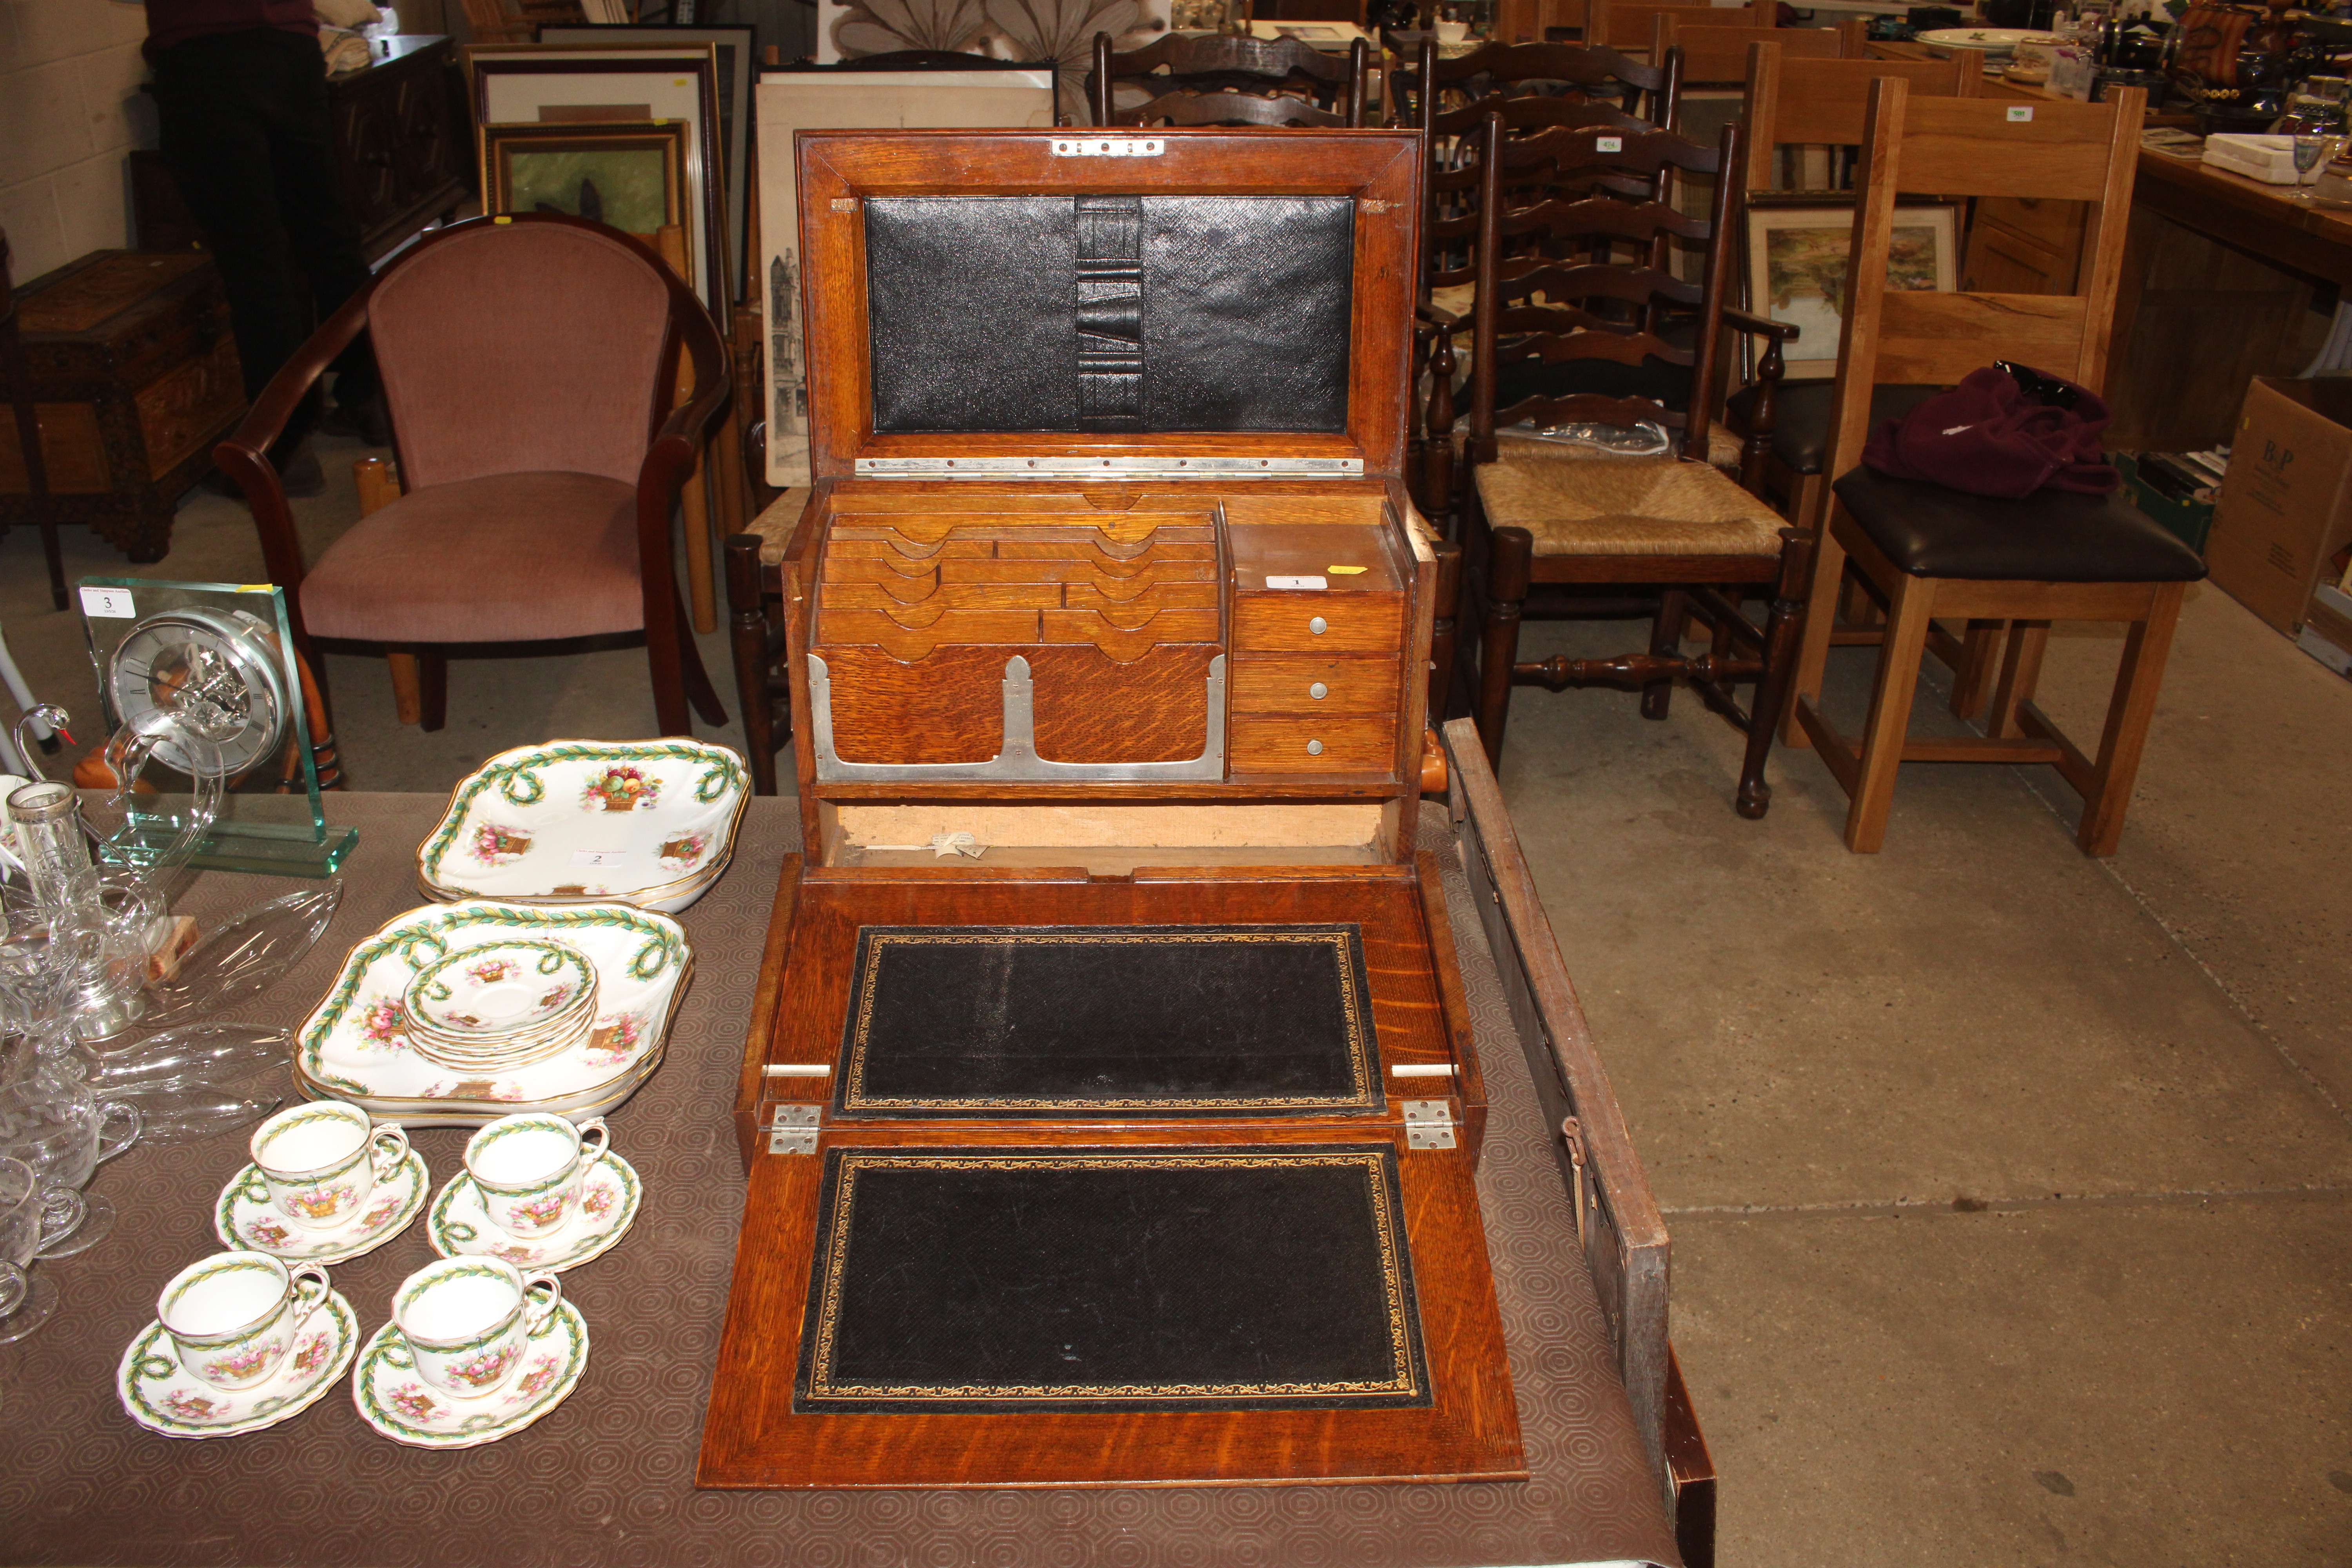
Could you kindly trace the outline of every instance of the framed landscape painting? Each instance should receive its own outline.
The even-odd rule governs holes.
[[[582,125],[558,122],[491,125],[482,128],[484,209],[492,214],[560,213],[610,225],[654,245],[662,226],[681,225],[685,215],[685,163],[688,126],[677,121]]]
[[[1825,205],[1816,202],[1801,205],[1750,205],[1747,216],[1747,284],[1751,310],[1801,327],[1801,336],[1784,353],[1789,375],[1825,376],[1833,373],[1842,333],[1842,310],[1855,209],[1850,205]],[[1951,291],[1958,287],[1958,206],[1922,204],[1896,208],[1889,268],[1889,286],[1898,289]]]

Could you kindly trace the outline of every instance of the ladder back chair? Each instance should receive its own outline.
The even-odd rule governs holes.
[[[1839,29],[1825,27],[1775,27],[1717,23],[1713,12],[1683,6],[1659,7],[1655,13],[1649,58],[1661,59],[1668,48],[1681,49],[1685,86],[1745,85],[1748,77],[1750,47],[1761,44],[1778,47],[1785,58],[1842,58],[1847,39]],[[1752,140],[1749,156],[1756,155]]]
[[[1873,83],[1832,418],[1830,524],[1821,540],[1793,699],[1793,722],[1851,798],[1844,841],[1858,853],[1882,847],[1898,767],[1904,760],[2050,763],[2085,801],[2076,841],[2095,857],[2116,849],[2186,584],[2205,574],[2198,554],[2133,508],[2122,492],[2087,496],[2044,489],[2013,501],[1888,478],[1859,465],[1881,384],[1948,385],[2000,359],[2100,389],[2136,175],[2143,93],[2124,89],[2098,105],[2042,100],[2021,121],[2001,101],[1910,96],[1906,81],[1887,78]],[[1971,196],[2020,196],[2090,204],[2079,291],[2063,295],[1906,292],[1885,286],[1898,189]],[[1983,738],[1912,742],[1907,724],[1928,629],[1936,615],[2010,622]],[[2126,627],[2122,658],[2095,756],[2066,738],[2032,701],[2052,619],[2116,620]],[[1885,607],[1886,622],[1865,726],[1858,743],[1841,734],[1819,706],[1835,591],[1850,561]]]
[[[1771,0],[1757,0],[1738,7],[1715,7],[1704,0],[1593,0],[1592,17],[1586,33],[1589,39],[1617,49],[1645,50],[1653,47],[1657,17],[1673,13],[1678,22],[1687,20],[1695,26],[1732,26],[1776,31],[1777,5]]]
[[[1304,103],[1330,118],[1296,121],[1252,120],[1246,122],[1341,124],[1353,128],[1363,126],[1369,46],[1358,38],[1346,57],[1329,55],[1295,38],[1265,39],[1221,35],[1164,37],[1141,49],[1116,52],[1108,32],[1094,35],[1093,65],[1086,79],[1087,99],[1097,126],[1157,123],[1199,124],[1221,121],[1175,118],[1168,100],[1176,93],[1260,95]],[[1146,102],[1161,116],[1160,121],[1137,118]]]
[[[1708,217],[1689,217],[1667,202],[1573,190],[1566,196],[1507,209],[1500,121],[1485,132],[1471,427],[1468,556],[1482,605],[1477,720],[1489,759],[1500,759],[1512,685],[1632,684],[1642,689],[1644,716],[1663,719],[1677,677],[1748,736],[1735,799],[1742,816],[1762,816],[1769,802],[1762,771],[1792,653],[1808,559],[1807,542],[1708,458],[1709,411],[1718,399],[1721,330],[1786,333],[1725,304],[1738,195],[1738,127],[1727,126],[1714,150],[1659,129],[1627,137],[1559,129],[1527,143],[1570,174],[1604,169],[1622,177],[1656,178],[1668,170],[1717,177]],[[1617,658],[1516,662],[1520,625],[1534,584],[1584,591],[1548,608],[1618,617],[1655,613],[1647,651]],[[1522,420],[1541,426],[1655,424],[1670,433],[1670,449],[1655,458],[1589,454],[1499,430]],[[1633,251],[1632,263],[1507,253],[1513,234],[1605,239]],[[1765,627],[1755,627],[1724,589],[1769,585],[1772,595]],[[1658,333],[1664,309],[1696,312],[1694,345],[1678,349]],[[1676,239],[1703,248],[1701,279],[1686,283],[1667,268]],[[1709,628],[1709,650],[1693,658],[1680,653],[1681,627],[1693,617]],[[1753,680],[1755,700],[1743,710],[1731,689]],[[1651,590],[1629,605],[1627,588]]]
[[[1974,97],[1982,93],[1983,73],[1972,60],[1898,61],[1809,58],[1790,53],[1786,43],[1798,30],[1789,28],[1772,41],[1758,41],[1749,49],[1743,121],[1747,132],[1743,177],[1749,198],[1782,188],[1781,154],[1811,148],[1858,148],[1864,135],[1871,83],[1885,77],[1904,79],[1913,96]],[[1773,389],[1768,384],[1744,388],[1729,399],[1729,422],[1762,462],[1765,492],[1783,498],[1787,516],[1801,527],[1818,528],[1826,485],[1822,473],[1830,425],[1831,379],[1790,377]],[[1932,387],[1883,387],[1875,417],[1897,417],[1933,393]],[[1823,201],[1847,199],[1824,191]]]
[[[1454,506],[1455,336],[1469,326],[1464,296],[1475,285],[1477,195],[1481,174],[1475,150],[1489,117],[1499,115],[1513,147],[1526,135],[1558,127],[1607,128],[1637,132],[1671,118],[1679,94],[1679,56],[1644,64],[1615,51],[1567,44],[1486,46],[1455,59],[1441,60],[1433,37],[1423,37],[1412,73],[1392,72],[1390,103],[1408,102],[1430,152],[1423,220],[1423,252],[1413,361],[1412,437],[1420,447],[1409,471],[1416,478],[1416,502],[1437,528],[1447,532]],[[1635,200],[1658,194],[1658,180],[1618,178],[1598,172]],[[1425,407],[1418,388],[1425,374],[1429,386]],[[1439,289],[1449,290],[1447,304],[1433,298]],[[1533,169],[1513,157],[1508,167]]]

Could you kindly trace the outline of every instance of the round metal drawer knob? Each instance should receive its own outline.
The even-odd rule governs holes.
[[[1311,683],[1309,689],[1310,697],[1318,700],[1322,700],[1328,696],[1328,689],[1325,683],[1318,681]]]
[[[1324,743],[1318,739],[1308,741],[1307,747],[1307,754],[1319,756],[1324,752]]]
[[[1328,629],[1328,624],[1325,618],[1319,616],[1311,618],[1308,624],[1308,627],[1311,633],[1318,636],[1323,635]]]

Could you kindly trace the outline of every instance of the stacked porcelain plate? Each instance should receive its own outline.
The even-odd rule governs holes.
[[[659,1064],[674,1013],[691,972],[692,952],[678,924],[663,915],[611,901],[551,907],[467,900],[415,909],[394,919],[352,949],[324,999],[300,1026],[296,1044],[296,1082],[310,1097],[345,1100],[406,1126],[472,1126],[526,1109],[581,1118],[603,1112],[625,1100]]]
[[[415,973],[403,997],[411,1047],[432,1061],[456,1068],[492,1073],[530,1065],[584,1039],[596,1015],[599,978],[593,962],[572,943],[551,938],[516,937],[449,952]]]

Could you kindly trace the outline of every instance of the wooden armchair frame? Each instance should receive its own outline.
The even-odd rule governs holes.
[[[630,236],[567,215],[537,214],[470,219],[426,235],[338,309],[270,382],[239,426],[215,448],[215,462],[241,487],[251,508],[270,578],[285,589],[289,621],[298,649],[315,672],[325,701],[325,677],[302,615],[299,589],[307,572],[302,549],[277,470],[265,454],[330,362],[369,324],[369,307],[381,282],[436,247],[489,226],[558,224],[590,229],[635,253],[666,283],[669,319],[658,361],[655,420],[635,485],[640,573],[646,642],[660,733],[689,735],[688,703],[714,726],[727,720],[694,644],[673,567],[672,513],[707,429],[732,395],[732,377],[724,343],[704,306],[652,249]],[[437,730],[446,709],[446,656],[436,648],[417,649],[424,727]],[[694,372],[691,393],[673,408],[667,390],[676,384],[681,353],[688,357]]]

